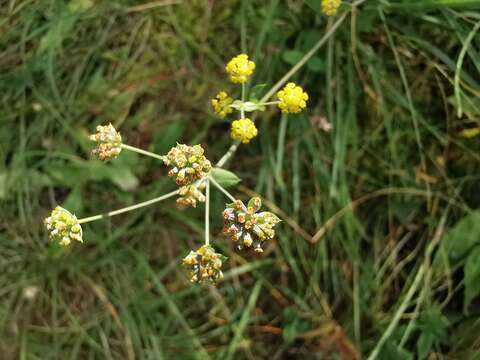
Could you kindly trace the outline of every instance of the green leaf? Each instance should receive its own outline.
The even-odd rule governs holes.
[[[227,170],[219,168],[214,168],[211,172],[211,176],[212,176],[214,180],[224,187],[230,187],[234,186],[240,182],[241,180],[237,175]]]
[[[421,333],[417,343],[417,353],[418,359],[425,359],[430,351],[433,345],[434,341],[434,335],[431,333]]]
[[[294,65],[300,61],[304,54],[300,51],[296,50],[287,50],[282,53],[282,58],[286,63],[290,65]]]
[[[413,355],[409,352],[403,348],[399,347],[394,341],[388,341],[382,348],[380,355],[376,358],[380,359],[399,360],[411,360],[413,359]]]
[[[324,72],[326,67],[324,62],[321,58],[317,57],[312,57],[307,63],[307,67],[310,71],[319,73]]]
[[[469,305],[473,298],[480,294],[480,246],[476,246],[469,254],[464,267],[464,309],[467,309],[468,305]]]
[[[444,235],[442,242],[449,256],[454,259],[459,259],[465,256],[475,245],[480,243],[480,211],[478,210],[470,213],[464,217],[452,228]]]
[[[260,98],[264,89],[266,88],[267,84],[263,83],[264,84],[258,84],[253,87],[250,91],[249,97],[251,100],[252,101],[256,100]]]
[[[164,154],[168,152],[171,147],[175,146],[177,142],[182,136],[186,128],[186,123],[183,119],[178,119],[170,123],[166,128],[162,128],[155,132],[153,140],[153,151],[160,154]]]

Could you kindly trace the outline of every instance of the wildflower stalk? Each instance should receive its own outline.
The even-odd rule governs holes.
[[[246,91],[245,87],[245,83],[242,83],[242,92],[241,97],[242,105],[245,101]],[[245,112],[243,106],[240,109],[241,115],[242,120],[245,116]]]
[[[117,215],[127,212],[159,202],[165,200],[178,194],[178,190],[176,190],[163,195],[150,200],[146,201],[130,206],[109,212],[104,214],[100,214],[93,216],[80,219],[78,221],[79,224],[86,223]]]
[[[205,212],[205,245],[209,245],[210,243],[210,236],[209,223],[210,203],[210,178],[207,178],[206,183],[206,191]]]
[[[142,149],[132,146],[125,144],[121,144],[121,148],[147,156],[158,159],[162,161],[164,160],[164,156],[159,155]]]
[[[212,184],[218,189],[228,198],[232,201],[234,201],[236,200],[235,197],[224,188],[216,181],[211,177],[209,179]]]

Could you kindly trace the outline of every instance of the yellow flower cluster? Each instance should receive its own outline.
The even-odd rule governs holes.
[[[341,0],[322,0],[321,3],[322,12],[326,15],[329,16],[334,16],[337,12],[341,4]]]
[[[211,104],[215,112],[220,118],[225,118],[228,114],[232,113],[233,109],[228,105],[232,104],[233,100],[231,97],[229,97],[227,93],[223,91],[220,91],[215,97],[215,98],[211,100]]]
[[[302,87],[298,86],[294,83],[290,82],[281,90],[277,94],[279,101],[278,106],[283,113],[298,113],[305,109],[307,100],[309,98],[307,93],[303,91]]]
[[[226,70],[230,77],[230,80],[234,83],[238,83],[242,84],[246,82],[249,76],[253,74],[255,67],[255,63],[249,60],[248,55],[244,54],[240,54],[229,61],[226,66]]]
[[[236,140],[238,140],[245,144],[249,143],[252,138],[257,137],[258,131],[253,121],[247,118],[237,120],[233,121],[231,127],[231,137]]]
[[[208,283],[215,283],[223,278],[223,274],[221,270],[222,263],[226,258],[221,253],[216,253],[213,247],[209,245],[204,245],[196,251],[191,251],[183,260],[183,265],[190,269],[190,282],[205,284]]]
[[[75,215],[72,214],[67,210],[59,206],[57,206],[52,212],[50,216],[45,219],[44,222],[46,227],[49,232],[50,239],[53,241],[58,241],[60,245],[64,246],[68,246],[72,240],[83,242],[82,235],[82,229]]]
[[[111,123],[105,127],[100,125],[96,127],[97,132],[89,136],[90,140],[98,143],[97,147],[92,151],[92,154],[97,156],[101,160],[107,160],[115,158],[120,154],[121,150],[122,140],[121,136],[114,127]]]

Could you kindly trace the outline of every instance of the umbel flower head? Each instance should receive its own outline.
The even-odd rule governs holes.
[[[279,107],[283,113],[298,113],[305,109],[307,100],[309,98],[307,93],[303,91],[302,87],[298,86],[290,81],[282,90],[276,93],[279,100],[278,108]]]
[[[193,184],[184,186],[179,189],[179,193],[180,197],[176,201],[178,204],[187,206],[189,205],[195,208],[198,202],[205,202],[206,198],[202,191],[205,187],[204,183],[197,186]]]
[[[326,15],[329,16],[334,16],[337,12],[341,4],[341,0],[322,0],[321,3],[322,12]]]
[[[230,79],[233,83],[237,83],[244,84],[253,73],[255,69],[255,63],[249,60],[248,55],[244,54],[240,54],[230,60],[227,64],[225,69],[229,75]]]
[[[253,121],[247,118],[237,120],[233,121],[231,125],[231,136],[234,140],[238,140],[246,144],[250,142],[250,140],[257,136],[258,131]]]
[[[211,169],[211,163],[204,155],[204,150],[201,145],[188,146],[188,145],[177,143],[176,147],[173,147],[164,158],[165,165],[174,167],[169,171],[168,175],[172,177],[176,177],[176,185],[183,186],[190,184],[206,175]]]
[[[258,213],[261,207],[261,200],[258,196],[250,199],[246,207],[241,200],[236,200],[227,206],[223,213],[224,221],[224,227],[223,232],[230,236],[231,240],[238,243],[238,248],[240,249],[253,247],[256,252],[263,252],[262,246],[265,241],[271,239],[275,236],[274,226],[281,221],[276,215],[270,212],[262,212]]]
[[[204,245],[195,251],[191,251],[183,260],[183,265],[190,270],[190,281],[194,283],[208,284],[209,283],[215,283],[223,278],[223,274],[221,270],[222,264],[227,258],[220,253],[216,253],[213,247],[209,245]]]
[[[101,160],[107,160],[115,158],[119,155],[121,151],[122,139],[119,133],[110,122],[109,125],[103,126],[99,125],[96,129],[96,133],[89,136],[89,139],[97,143],[97,147],[92,151],[92,154],[97,156]]]
[[[227,93],[223,91],[220,91],[215,97],[215,98],[211,100],[211,104],[216,114],[221,118],[225,118],[228,114],[232,113],[233,109],[228,105],[232,104],[233,100],[231,97],[229,97]]]
[[[45,225],[49,233],[50,240],[58,242],[61,246],[68,246],[72,240],[83,242],[82,238],[83,234],[82,229],[75,215],[71,214],[68,210],[58,206],[52,211],[51,215],[44,220]]]

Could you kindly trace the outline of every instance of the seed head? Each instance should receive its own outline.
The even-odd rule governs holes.
[[[109,125],[103,126],[99,125],[96,129],[96,133],[89,136],[89,139],[97,143],[97,147],[91,153],[96,156],[101,160],[108,160],[116,158],[120,154],[121,150],[122,140],[121,135],[116,130],[111,123]]]
[[[231,240],[238,243],[238,248],[240,249],[253,247],[256,252],[263,252],[262,246],[265,241],[271,239],[275,236],[274,226],[281,221],[276,215],[270,212],[262,212],[258,213],[261,207],[261,200],[258,196],[250,199],[246,207],[241,200],[237,200],[227,206],[223,213],[224,221],[224,227],[223,232],[229,236]]]
[[[183,266],[190,270],[190,281],[194,283],[209,284],[214,284],[223,278],[223,274],[221,270],[222,264],[227,258],[220,253],[216,253],[213,247],[209,245],[204,245],[195,251],[191,251],[183,260]]]
[[[302,87],[298,86],[292,82],[287,84],[283,89],[277,92],[277,96],[280,102],[279,102],[278,106],[283,113],[298,113],[306,108],[306,103],[309,97],[307,93],[303,91]]]
[[[50,216],[45,219],[44,222],[49,234],[51,241],[56,241],[63,246],[67,246],[74,240],[84,243],[82,238],[83,234],[82,229],[75,215],[72,214],[67,210],[59,206],[57,206],[52,212]]]
[[[234,83],[241,83],[239,84],[245,83],[248,79],[253,73],[255,68],[255,63],[249,60],[248,55],[244,54],[240,54],[229,61],[226,66],[226,70],[230,77],[230,80]]]
[[[164,158],[164,164],[173,167],[169,172],[168,175],[172,177],[176,177],[176,185],[183,186],[190,184],[206,175],[211,169],[211,163],[204,155],[204,150],[201,145],[190,146],[183,144],[177,144],[177,146],[172,148]]]
[[[231,125],[231,136],[234,140],[238,140],[246,144],[250,142],[250,140],[257,136],[258,131],[253,121],[247,118],[237,120],[233,121]]]
[[[205,183],[198,186],[193,185],[188,185],[184,186],[179,189],[179,193],[180,197],[175,201],[179,204],[187,206],[191,206],[195,208],[198,202],[205,202],[206,198],[202,191],[205,187]]]

